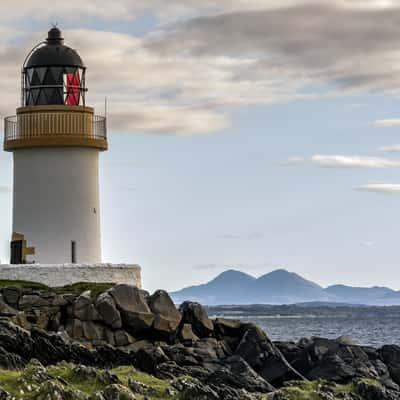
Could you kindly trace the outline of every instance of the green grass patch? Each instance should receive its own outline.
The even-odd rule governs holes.
[[[74,284],[52,289],[58,294],[63,294],[70,293],[78,295],[84,292],[90,290],[93,298],[95,298],[101,293],[102,293],[116,285],[112,283],[96,283],[84,282],[80,282]]]
[[[0,287],[14,287],[31,289],[36,290],[45,290],[47,291],[51,289],[49,287],[45,285],[40,283],[27,281],[19,280],[0,280]]]

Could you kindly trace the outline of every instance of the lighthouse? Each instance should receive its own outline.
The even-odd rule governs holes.
[[[22,80],[21,105],[16,111],[16,116],[6,117],[4,127],[4,150],[13,153],[13,214],[11,246],[11,264],[49,264],[82,263],[95,264],[101,262],[100,211],[99,194],[99,153],[108,149],[106,117],[95,115],[94,109],[86,104],[86,67],[77,51],[65,45],[61,31],[54,26],[48,33],[47,39],[32,49],[22,67]]]

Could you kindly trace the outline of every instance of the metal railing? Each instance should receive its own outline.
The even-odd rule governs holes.
[[[60,136],[64,137],[107,140],[107,130],[106,117],[87,113],[46,112],[34,112],[6,117],[4,120],[4,138],[5,142],[21,139],[31,139]]]

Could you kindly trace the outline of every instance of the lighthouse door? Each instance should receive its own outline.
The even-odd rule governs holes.
[[[22,252],[23,246],[23,241],[21,240],[11,241],[11,264],[22,264],[23,262]]]

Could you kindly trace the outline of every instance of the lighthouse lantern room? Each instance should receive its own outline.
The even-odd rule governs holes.
[[[61,31],[55,26],[48,33],[47,40],[39,44],[28,54],[22,69],[22,83],[21,106],[17,110],[16,116],[6,117],[4,128],[4,150],[13,153],[14,176],[13,189],[13,233],[11,241],[11,264],[37,263],[42,264],[87,263],[101,263],[98,165],[100,152],[108,149],[105,117],[95,115],[92,107],[86,106],[86,68],[78,53],[64,44]]]

